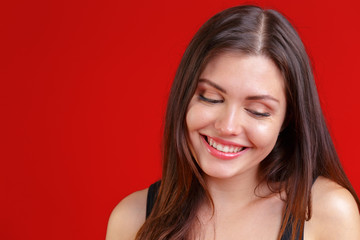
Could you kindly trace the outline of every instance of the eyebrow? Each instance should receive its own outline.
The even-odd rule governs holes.
[[[226,90],[221,87],[215,83],[207,79],[202,79],[204,78],[200,79],[199,78],[199,83],[202,83],[203,82],[208,84],[215,88],[224,93],[226,93]]]
[[[250,96],[246,97],[246,100],[271,100],[279,103],[279,100],[269,95],[257,95],[253,96]]]
[[[280,101],[277,99],[269,95],[253,95],[255,96],[250,96],[246,97],[246,100],[271,100],[279,103]],[[206,83],[215,88],[224,93],[226,93],[226,90],[221,87],[215,83],[207,79],[201,78],[200,80],[199,78],[199,83]]]

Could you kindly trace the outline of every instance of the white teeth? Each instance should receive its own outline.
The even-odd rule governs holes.
[[[221,144],[214,141],[213,139],[209,138],[208,138],[209,139],[208,141],[209,145],[218,150],[226,153],[235,153],[239,152],[245,148],[243,148],[237,147],[229,145],[224,146],[224,145]]]

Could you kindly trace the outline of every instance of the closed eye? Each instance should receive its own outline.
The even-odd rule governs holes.
[[[269,117],[271,114],[267,112],[259,112],[249,109],[245,109],[245,110],[256,117]]]
[[[225,101],[221,99],[221,100],[207,98],[205,97],[201,94],[199,94],[199,100],[204,101],[210,103],[215,103],[213,104],[218,103],[222,103]]]

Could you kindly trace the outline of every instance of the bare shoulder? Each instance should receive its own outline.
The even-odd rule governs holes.
[[[305,230],[305,239],[325,239],[329,240],[334,239],[344,239],[351,240],[360,239],[360,216],[358,207],[354,198],[350,192],[336,183],[324,177],[319,177],[314,184],[312,191],[312,217],[310,221],[306,223]]]
[[[106,236],[106,240],[131,240],[135,239],[136,234],[145,221],[146,215],[146,203],[148,188],[140,191],[135,192],[126,197],[115,207],[110,216]]]

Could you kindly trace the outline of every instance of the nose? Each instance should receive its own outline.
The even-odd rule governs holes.
[[[224,136],[230,135],[235,136],[240,134],[243,130],[243,128],[241,118],[241,110],[239,109],[235,106],[230,106],[226,108],[224,108],[224,111],[220,112],[215,122],[215,129],[222,135],[226,135]]]

